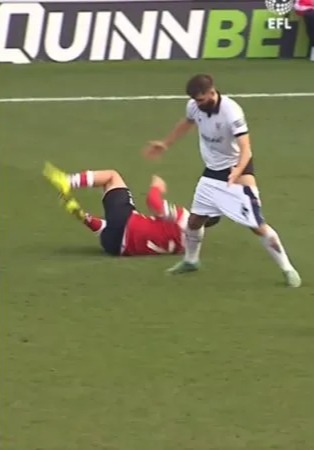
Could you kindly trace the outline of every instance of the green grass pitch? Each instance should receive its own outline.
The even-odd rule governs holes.
[[[168,181],[170,200],[190,205],[195,184],[202,168],[195,134],[180,142],[159,162],[152,163],[142,159],[140,151],[147,140],[161,138],[184,112],[185,100],[57,103],[0,103],[1,235],[1,406],[0,413],[2,450],[312,450],[314,446],[314,360],[313,356],[314,330],[313,248],[314,240],[313,166],[313,97],[290,98],[237,99],[246,111],[250,127],[258,179],[266,218],[279,232],[304,281],[304,287],[295,290],[284,288],[280,273],[252,233],[227,220],[207,233],[202,252],[202,271],[183,277],[166,276],[164,271],[176,261],[176,257],[115,259],[102,255],[95,238],[59,207],[55,193],[40,174],[46,158],[69,171],[115,167],[123,174],[134,194],[138,207],[144,210],[145,192],[152,173],[158,173]],[[202,71],[212,71],[220,91],[235,93],[275,92],[313,92],[313,67],[306,61],[242,61],[141,62],[55,65],[41,63],[28,66],[2,66],[0,73],[0,97],[54,97],[96,95],[184,94],[185,81],[192,74]],[[100,193],[94,189],[76,193],[82,205],[91,212],[101,215]]]

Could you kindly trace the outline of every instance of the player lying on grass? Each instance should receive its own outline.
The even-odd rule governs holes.
[[[67,174],[47,162],[42,173],[59,192],[66,210],[75,216],[86,226],[100,237],[100,243],[106,253],[113,255],[128,256],[174,254],[183,253],[184,247],[185,231],[189,215],[188,211],[182,207],[169,204],[163,197],[166,192],[166,184],[163,179],[154,175],[146,199],[147,205],[153,216],[149,216],[142,214],[137,211],[130,191],[120,174],[114,170],[85,171],[73,174]],[[79,204],[71,195],[71,191],[79,188],[101,188],[104,193],[102,200],[105,218],[99,218],[83,211]]]

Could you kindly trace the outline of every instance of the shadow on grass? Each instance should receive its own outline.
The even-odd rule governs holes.
[[[100,248],[96,246],[61,246],[63,247],[55,248],[53,251],[54,254],[56,254],[64,256],[94,256],[92,257],[98,256],[101,258],[107,258],[111,257],[111,256],[107,254]]]

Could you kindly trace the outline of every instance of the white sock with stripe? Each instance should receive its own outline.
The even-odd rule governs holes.
[[[204,226],[197,230],[193,230],[188,227],[185,234],[185,252],[184,261],[194,264],[199,262],[199,259],[202,242],[204,235],[205,230]]]
[[[262,243],[262,244],[273,259],[281,269],[281,270],[286,271],[293,270],[294,268],[291,263],[284,248],[278,235],[276,231],[269,226],[268,227],[267,234],[260,238]]]
[[[78,173],[68,175],[71,186],[72,190],[73,189],[84,187],[93,187],[94,185],[94,172],[89,170]]]

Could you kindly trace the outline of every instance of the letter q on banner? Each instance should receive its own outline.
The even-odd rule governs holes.
[[[0,21],[1,25],[0,30],[0,62],[10,62],[20,64],[30,63],[38,54],[41,38],[45,11],[42,5],[38,3],[3,3],[0,7]],[[25,33],[22,48],[7,48],[7,43],[12,16],[17,14],[27,16],[26,30]]]

